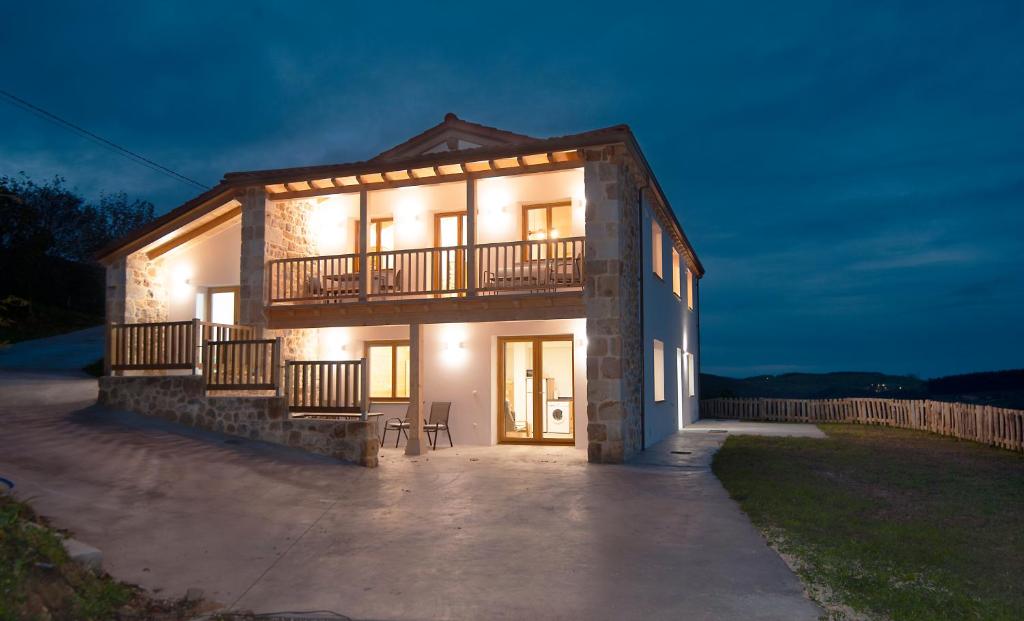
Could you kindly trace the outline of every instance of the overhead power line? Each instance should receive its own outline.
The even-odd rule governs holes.
[[[165,174],[180,181],[208,190],[208,186],[157,163],[143,156],[91,132],[77,125],[39,107],[11,93],[0,89],[0,94],[11,104],[44,119],[80,135],[127,158],[136,163],[158,172]]]

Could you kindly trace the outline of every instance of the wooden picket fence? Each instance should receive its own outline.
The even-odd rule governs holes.
[[[782,422],[815,423],[849,423],[872,424],[927,431],[938,434],[1024,452],[1024,411],[982,405],[926,400],[908,400],[865,398],[820,399],[718,398],[700,401],[700,418],[712,418]]]

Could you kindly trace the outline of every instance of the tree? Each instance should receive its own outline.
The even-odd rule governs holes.
[[[153,205],[145,200],[129,200],[124,192],[102,195],[98,201],[91,203],[66,187],[64,179],[58,176],[44,183],[37,183],[23,174],[16,177],[0,177],[0,266],[0,299],[13,294],[35,303],[47,304],[94,314],[103,312],[103,271],[93,259],[94,254],[105,245],[153,219]]]
[[[153,218],[153,204],[138,199],[130,201],[125,193],[103,194],[95,205],[87,203],[82,197],[65,187],[65,180],[58,176],[43,184],[38,184],[23,174],[18,177],[0,177],[0,249],[10,256],[19,255],[26,259],[43,254],[79,262],[90,262],[95,252],[113,240],[123,236]]]

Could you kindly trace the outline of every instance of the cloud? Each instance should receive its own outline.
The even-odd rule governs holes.
[[[445,112],[533,135],[556,135],[624,122],[631,124],[709,273],[701,285],[704,368],[854,368],[937,373],[1017,365],[1024,344],[1018,312],[1024,303],[1020,256],[1024,256],[1024,89],[1020,34],[1024,29],[1024,5],[1017,1],[904,3],[724,2],[636,8],[625,13],[614,3],[546,4],[542,21],[529,6],[517,11],[485,5],[440,15],[430,3],[397,3],[384,12],[372,5],[305,4],[302,11],[274,2],[183,4],[66,4],[58,13],[37,3],[14,3],[8,11],[0,50],[7,63],[4,88],[183,173],[212,185],[227,171],[362,160],[440,121]],[[0,106],[0,175],[25,170],[39,179],[60,173],[86,193],[124,190],[168,210],[194,195],[194,189],[132,164],[9,106]]]

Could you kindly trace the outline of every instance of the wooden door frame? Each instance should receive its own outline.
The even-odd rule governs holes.
[[[576,441],[575,418],[576,403],[575,334],[543,334],[541,335],[504,336],[497,337],[498,352],[497,379],[497,416],[498,426],[497,443],[502,444],[553,445],[565,445],[574,446]],[[538,388],[537,378],[543,379],[543,357],[542,344],[546,341],[570,341],[571,382],[573,395],[570,413],[570,426],[572,438],[566,439],[543,439],[543,418],[545,414],[542,393]],[[503,401],[504,402],[505,345],[512,342],[531,342],[533,346],[534,393],[533,398],[533,420],[534,438],[505,438]]]
[[[230,292],[234,294],[234,315],[232,324],[239,325],[240,317],[240,285],[232,286],[213,286],[207,287],[204,296],[204,307],[205,321],[212,323],[212,295],[216,293],[226,293]]]
[[[434,249],[440,249],[440,222],[443,217],[462,216],[458,220],[458,234],[459,242],[455,246],[462,246],[461,240],[467,235],[465,228],[468,224],[467,209],[458,211],[438,212],[434,213]],[[456,252],[456,288],[466,288],[466,276],[465,255]],[[440,288],[440,255],[435,253],[432,263],[432,283],[435,290]],[[437,293],[434,297],[440,297],[447,294]]]
[[[367,240],[368,246],[370,239],[370,227],[377,226],[376,237],[377,242],[375,248],[368,248],[366,252],[380,252],[381,234],[379,225],[385,222],[391,222],[394,227],[394,217],[383,216],[369,219],[369,225],[367,228]],[[358,218],[354,221],[355,233],[354,241],[355,261],[355,271],[359,273],[360,267],[359,261],[360,249],[360,242],[362,225],[362,221]]]

